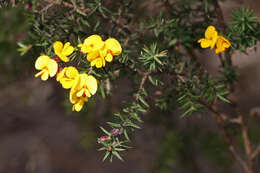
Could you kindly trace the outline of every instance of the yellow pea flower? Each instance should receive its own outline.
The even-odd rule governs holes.
[[[79,75],[79,74],[78,70],[74,67],[72,66],[68,66],[70,67],[65,67],[62,71],[57,74],[56,80],[60,82],[61,83],[63,88],[68,89],[72,88],[73,84],[74,86],[75,81]]]
[[[45,81],[50,77],[48,76],[52,77],[55,76],[58,70],[58,65],[56,61],[45,55],[41,55],[43,56],[38,57],[35,63],[35,68],[38,70],[42,70],[36,74],[35,73],[35,77],[41,76],[41,78],[44,82]]]
[[[70,42],[66,42],[64,46],[63,47],[63,43],[59,41],[56,41],[53,45],[54,50],[55,54],[63,61],[66,62],[70,61],[69,60],[68,56],[72,54],[74,50],[74,49],[71,45],[70,47]]]
[[[225,51],[227,49],[231,46],[231,44],[227,39],[222,36],[218,36],[217,42],[216,45],[216,54],[218,54]]]
[[[84,40],[83,44],[80,44],[77,46],[81,48],[81,52],[86,53],[97,51],[100,49],[104,46],[104,43],[102,39],[99,35],[92,35],[88,37]]]
[[[208,27],[205,32],[205,38],[203,38],[199,40],[198,39],[198,44],[199,42],[202,48],[206,48],[210,47],[211,49],[214,48],[215,45],[217,41],[218,36],[218,32],[216,30],[214,26],[208,26]]]
[[[87,59],[91,64],[91,66],[96,66],[97,68],[101,68],[103,66],[104,68],[105,64],[105,60],[104,58],[106,55],[106,50],[104,45],[103,48],[100,49],[96,51],[89,52],[87,55]]]
[[[97,81],[92,75],[88,75],[85,73],[81,74],[80,74],[76,81],[75,85],[71,88],[71,92],[76,92],[76,93],[78,97],[85,96],[90,97],[96,93],[97,89]]]
[[[77,111],[77,112],[81,111],[82,107],[83,109],[84,103],[88,101],[88,97],[82,97],[84,96],[78,97],[77,98],[76,93],[70,92],[70,100],[73,105],[72,110],[73,111]]]
[[[107,54],[105,58],[105,59],[107,62],[111,62],[113,60],[113,56],[115,56],[121,54],[122,50],[120,43],[115,39],[114,38],[110,38],[105,41],[105,46],[107,50]]]
[[[84,104],[88,99],[88,97],[90,97],[96,93],[97,89],[97,81],[92,75],[88,75],[85,73],[79,75],[76,80],[75,83],[71,89],[70,94],[70,100],[73,105],[74,103],[72,110],[80,111],[82,108]]]

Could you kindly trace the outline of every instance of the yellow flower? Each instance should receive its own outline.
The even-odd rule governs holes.
[[[105,60],[104,58],[106,54],[102,53],[105,52],[106,52],[105,46],[102,47],[104,48],[100,48],[102,49],[96,51],[90,52],[87,54],[87,59],[91,64],[91,66],[96,66],[97,68],[101,68],[103,66],[104,68],[105,64]]]
[[[105,46],[107,50],[107,54],[105,58],[105,59],[107,62],[111,62],[113,60],[113,56],[115,56],[121,54],[122,50],[120,43],[115,39],[114,38],[110,38],[105,41]]]
[[[206,29],[205,34],[205,38],[203,38],[199,40],[198,39],[198,44],[199,42],[202,48],[206,48],[210,47],[211,49],[214,48],[215,45],[217,41],[218,36],[218,32],[216,30],[214,26],[210,26]]]
[[[77,98],[76,93],[70,92],[70,100],[73,105],[72,110],[73,111],[77,111],[77,112],[81,111],[82,107],[83,109],[84,103],[88,101],[88,97],[82,97],[84,96],[80,97],[78,97]]]
[[[70,100],[73,105],[72,111],[73,110],[80,111],[82,108],[84,104],[88,99],[90,97],[96,93],[97,89],[97,80],[92,76],[85,73],[84,74],[80,74],[77,78],[74,85],[72,87],[70,93]]]
[[[38,70],[42,70],[36,74],[35,73],[35,77],[41,76],[41,78],[44,82],[45,81],[50,77],[48,76],[52,77],[55,76],[58,70],[58,65],[56,61],[45,55],[41,55],[43,56],[38,57],[35,63],[35,68]]]
[[[72,87],[75,82],[75,81],[79,75],[78,71],[75,67],[71,66],[67,67],[65,67],[62,71],[57,74],[56,80],[60,82],[61,83],[63,88],[68,89],[72,88]]]
[[[217,49],[216,47],[216,54],[218,54],[225,51],[227,49],[231,46],[231,43],[226,39],[222,36],[218,36],[217,42],[216,45]]]
[[[100,49],[104,46],[104,43],[102,39],[99,35],[92,35],[90,36],[85,39],[83,44],[80,44],[77,46],[81,48],[81,52],[86,53],[98,51]]]
[[[81,52],[86,53],[87,53],[87,59],[90,63],[91,66],[95,66],[98,68],[104,67],[106,63],[107,62],[105,61],[110,62],[113,60],[113,56],[119,55],[122,51],[121,45],[120,44],[116,39],[112,38],[107,39],[105,42],[102,39],[99,35],[92,35],[85,39],[83,44],[81,44],[77,45],[81,48]]]
[[[59,41],[56,41],[53,46],[55,54],[63,61],[66,62],[70,61],[69,60],[68,56],[72,54],[74,50],[74,49],[71,45],[70,47],[70,42],[66,42],[64,46],[63,47],[63,43]]]

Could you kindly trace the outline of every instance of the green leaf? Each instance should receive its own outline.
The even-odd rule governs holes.
[[[217,95],[217,99],[218,98],[223,101],[227,103],[231,103],[229,100],[224,97],[220,95]]]
[[[130,139],[127,133],[127,130],[125,128],[123,132],[125,137],[129,142],[130,140]]]
[[[112,127],[121,127],[121,125],[117,123],[107,122],[107,124],[108,124]]]
[[[87,16],[84,12],[79,9],[77,9],[76,12],[84,16]]]
[[[119,160],[124,161],[117,151],[112,151],[112,154],[116,156]]]
[[[102,127],[100,125],[100,128],[103,132],[109,136],[110,136],[110,133]]]
[[[139,95],[139,98],[138,98],[148,109],[149,107],[149,106],[147,102],[143,99],[144,98]]]
[[[105,155],[106,156],[104,156],[102,161],[104,162],[106,160],[110,153],[108,150]]]

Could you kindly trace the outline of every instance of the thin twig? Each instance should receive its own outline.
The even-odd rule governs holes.
[[[260,144],[259,144],[256,149],[252,152],[251,157],[252,160],[256,159],[256,158],[260,153]]]
[[[241,157],[238,152],[235,148],[235,147],[230,137],[224,127],[224,122],[223,115],[217,111],[216,106],[214,105],[209,105],[205,103],[203,103],[213,114],[217,122],[217,124],[219,128],[222,132],[224,136],[224,139],[228,146],[228,148],[235,160],[237,160],[246,173],[251,173],[247,164]]]
[[[223,33],[225,33],[226,29],[226,25],[224,19],[223,13],[218,1],[219,0],[213,0],[214,5],[216,14],[218,19],[218,24],[222,30]]]

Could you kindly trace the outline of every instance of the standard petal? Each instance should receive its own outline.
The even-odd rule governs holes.
[[[65,73],[67,77],[73,79],[71,78],[76,78],[79,74],[78,70],[74,67],[73,66],[69,66],[66,71]]]
[[[205,38],[208,39],[209,39],[213,36],[217,34],[217,32],[214,26],[208,26],[208,27],[205,32]]]
[[[97,80],[91,75],[90,74],[87,78],[86,84],[87,82],[87,87],[90,93],[93,95],[96,93],[97,89]]]
[[[83,43],[86,47],[86,52],[96,51],[100,49],[104,46],[104,43],[102,39],[99,35],[92,35],[90,36],[84,40],[84,43]]]
[[[61,54],[63,47],[63,43],[59,41],[56,41],[53,45],[54,51],[56,55]]]
[[[48,72],[50,76],[51,77],[55,76],[58,70],[58,65],[56,61],[52,59],[50,59],[48,63],[47,69],[48,67]]]
[[[110,38],[106,40],[105,43],[106,48],[111,51],[113,55],[117,55],[121,54],[122,50],[120,43],[115,39],[114,38]]]
[[[66,42],[62,51],[62,54],[66,56],[68,56],[72,54],[74,50],[74,47],[70,46],[70,42],[67,42],[67,44]]]
[[[40,70],[47,66],[48,62],[50,59],[48,56],[44,55],[43,55],[39,57],[38,57],[35,63],[35,68],[38,70]]]

